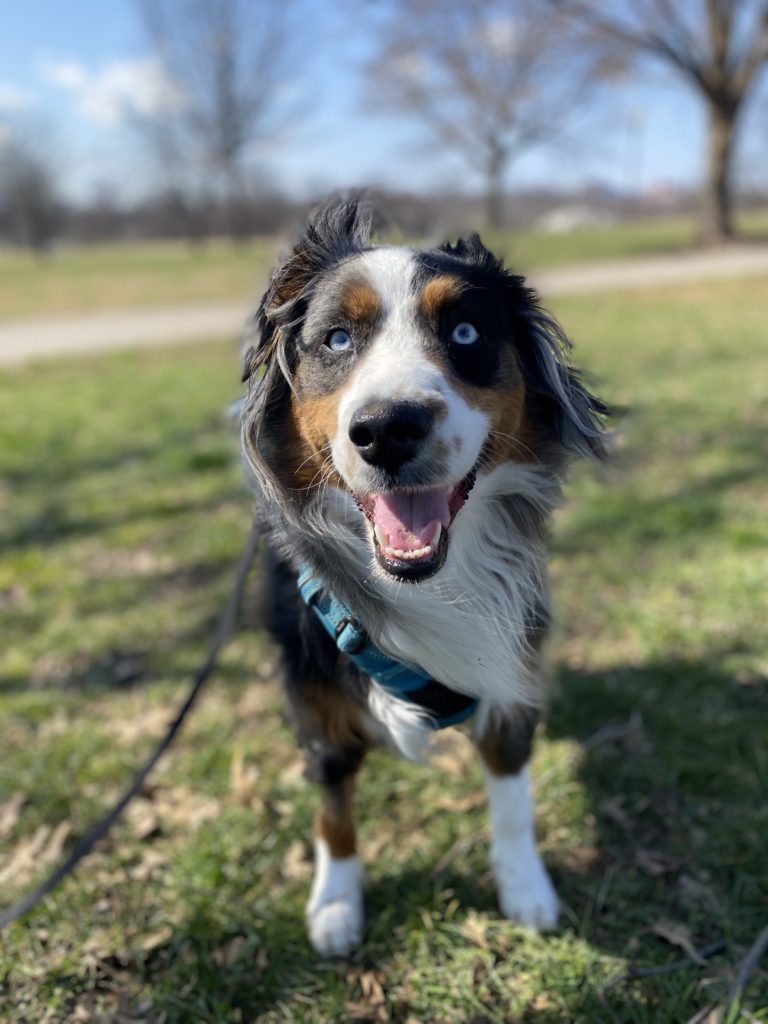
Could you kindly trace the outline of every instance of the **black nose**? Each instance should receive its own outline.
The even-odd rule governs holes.
[[[415,456],[421,442],[428,436],[434,421],[434,411],[421,405],[410,403],[392,403],[378,402],[361,407],[353,416],[349,428],[349,437],[363,459],[371,465],[378,466],[392,472]]]

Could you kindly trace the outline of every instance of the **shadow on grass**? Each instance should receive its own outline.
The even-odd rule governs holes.
[[[710,983],[724,965],[735,965],[762,925],[768,892],[763,835],[766,827],[768,688],[764,679],[737,680],[717,666],[729,651],[721,650],[706,663],[670,660],[596,674],[564,670],[561,695],[553,706],[547,730],[551,737],[589,740],[599,722],[629,726],[583,754],[578,773],[594,823],[595,862],[585,857],[585,871],[571,871],[569,856],[552,866],[573,930],[591,946],[611,954],[657,965],[680,959],[683,954],[660,935],[672,921],[698,950],[723,939],[726,950],[709,969],[690,964],[678,977],[690,980],[691,998],[676,1010],[669,1005],[667,980],[652,977],[631,987],[652,1007],[663,1002],[664,1019],[686,1019],[709,1001],[699,983],[707,975]],[[628,985],[611,993],[621,1020],[646,1020],[644,1016],[622,1017]],[[768,987],[763,980],[762,997],[768,999]]]

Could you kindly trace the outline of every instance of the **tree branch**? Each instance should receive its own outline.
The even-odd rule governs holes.
[[[751,45],[738,68],[734,69],[732,75],[735,88],[739,95],[744,95],[762,66],[768,64],[768,3],[765,3],[761,12],[758,16],[758,21],[752,37]]]

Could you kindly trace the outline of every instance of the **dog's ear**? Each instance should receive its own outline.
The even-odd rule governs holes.
[[[465,237],[458,238],[455,244],[446,242],[436,248],[436,252],[444,254],[454,259],[472,266],[484,271],[506,275],[503,262],[499,259],[486,247],[477,233],[473,233]]]
[[[244,326],[241,342],[242,364],[242,382],[250,381],[256,376],[259,366],[267,362],[265,349],[273,339],[264,337],[262,310],[263,298],[256,310],[250,314]]]
[[[571,454],[598,459],[607,457],[605,420],[611,413],[606,404],[589,390],[581,372],[571,361],[572,344],[558,322],[542,308],[534,291],[526,287],[522,278],[510,275],[508,280],[514,319],[517,325],[515,343],[529,395],[537,407],[536,421],[541,424],[547,438]]]
[[[251,382],[259,377],[264,368],[270,364],[279,343],[280,337],[279,325],[267,315],[266,301],[269,290],[262,299],[257,309],[249,318],[245,327],[242,347],[243,363],[242,382]]]
[[[296,332],[301,328],[314,287],[322,274],[353,254],[363,251],[370,243],[370,216],[357,199],[333,202],[319,210],[311,217],[303,234],[285,261],[275,269],[260,304],[247,325],[243,348],[244,356],[243,380],[249,383],[242,419],[243,448],[264,497],[272,496],[285,509],[285,492],[293,486],[290,480],[290,452],[295,439],[290,417],[292,380],[298,354]]]
[[[249,336],[246,342],[243,381],[251,379],[259,368],[270,363],[279,345],[281,330],[300,323],[315,282],[320,274],[370,245],[372,214],[359,197],[346,200],[335,200],[318,209],[310,216],[303,234],[294,246],[289,256],[273,271],[266,291],[249,325]]]

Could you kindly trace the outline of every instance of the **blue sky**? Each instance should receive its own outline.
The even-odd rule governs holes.
[[[133,134],[122,118],[117,101],[144,81],[151,72],[151,62],[132,0],[26,0],[20,3],[7,1],[3,6],[0,40],[0,126],[12,122],[42,125],[70,195],[84,196],[105,185],[130,198],[148,185],[147,167]],[[267,178],[296,195],[338,187],[377,185],[430,190],[448,184],[472,189],[480,184],[460,160],[434,148],[420,147],[421,128],[407,119],[373,115],[365,111],[360,63],[369,41],[349,32],[341,4],[327,3],[313,37],[313,51],[303,60],[292,86],[306,112],[298,125],[261,154],[260,166]],[[653,73],[640,84],[617,86],[601,103],[574,152],[549,151],[525,156],[509,170],[509,186],[546,185],[568,188],[595,181],[621,188],[647,188],[658,184],[691,185],[698,183],[705,141],[702,110],[693,96]]]

